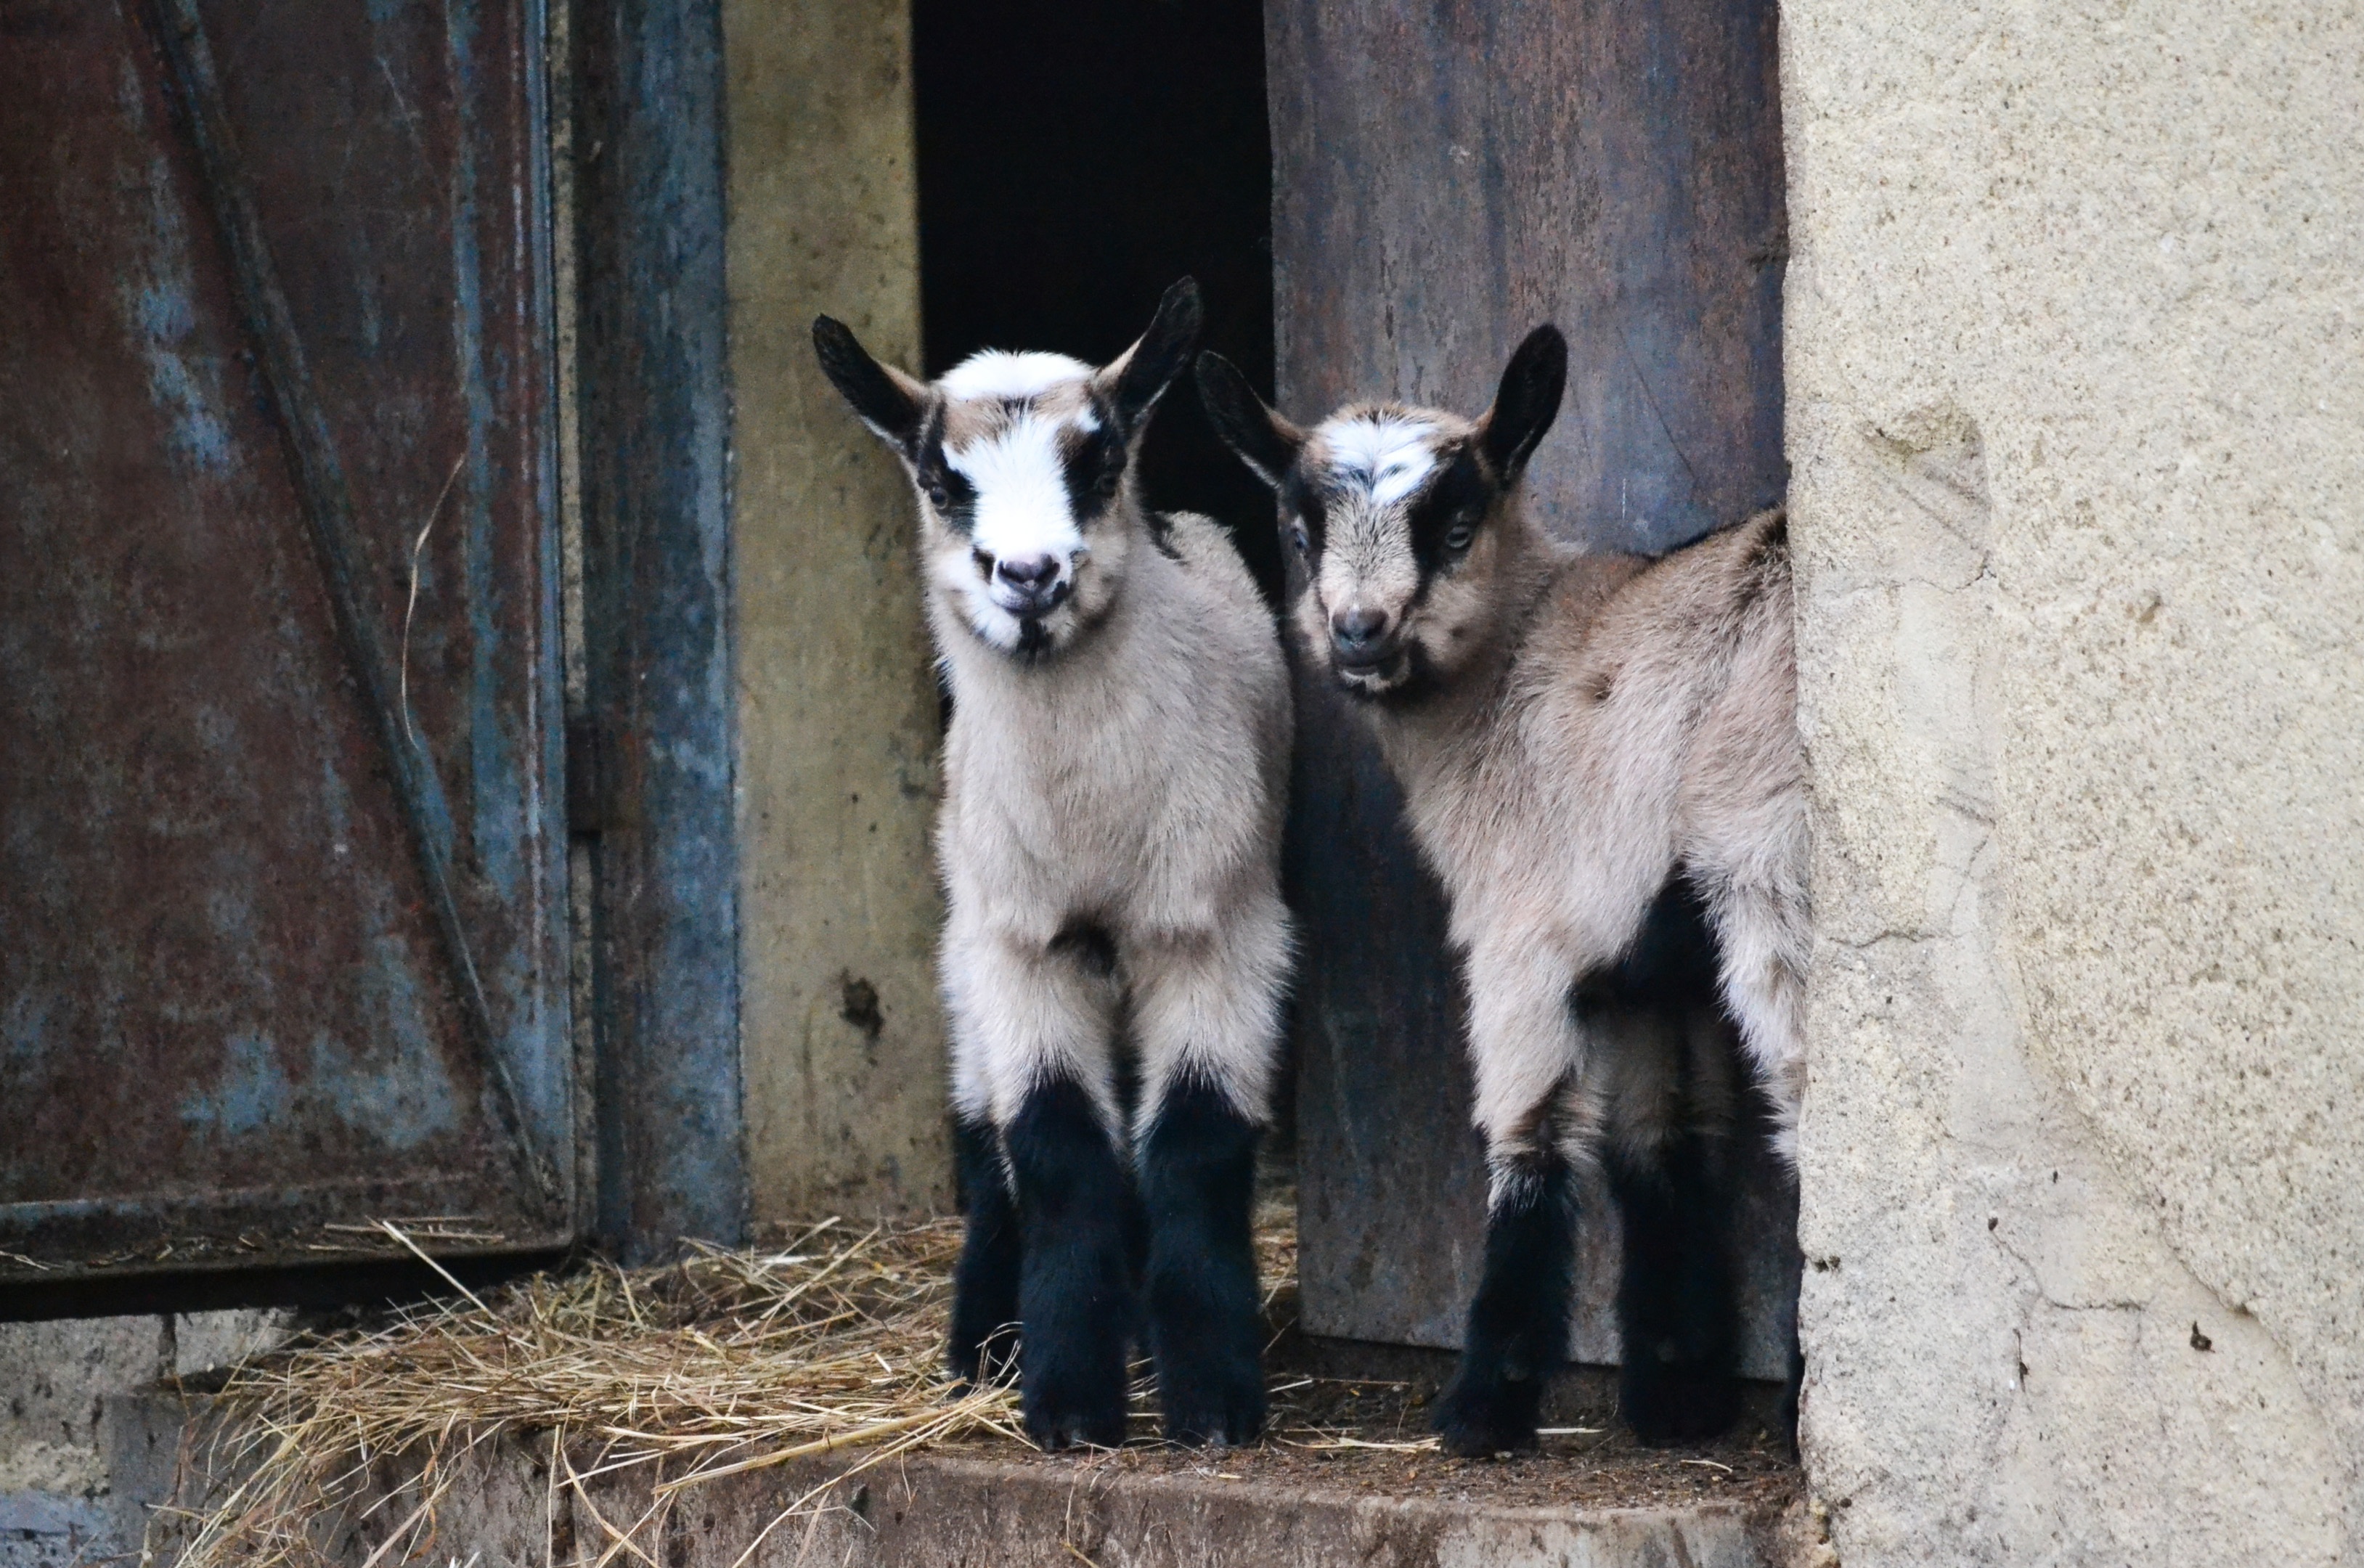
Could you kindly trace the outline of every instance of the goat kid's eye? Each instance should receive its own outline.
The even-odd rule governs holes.
[[[1121,470],[1103,472],[1095,483],[1095,490],[1102,497],[1112,497],[1118,491],[1121,477]]]
[[[926,488],[926,495],[931,505],[941,511],[949,507],[950,495],[947,487],[941,484],[931,484]]]
[[[1474,537],[1473,529],[1467,524],[1455,526],[1445,534],[1444,542],[1448,549],[1456,552],[1466,550],[1470,545]]]
[[[1310,552],[1310,536],[1302,525],[1292,526],[1289,535],[1290,541],[1296,551],[1301,555]]]

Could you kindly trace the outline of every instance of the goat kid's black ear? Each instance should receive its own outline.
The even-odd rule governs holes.
[[[1155,404],[1188,363],[1202,324],[1202,306],[1196,280],[1186,276],[1171,285],[1163,296],[1149,327],[1139,340],[1101,373],[1108,395],[1128,436],[1138,433]]]
[[[1482,421],[1481,443],[1488,462],[1503,485],[1516,482],[1532,453],[1556,419],[1566,387],[1567,354],[1565,339],[1555,325],[1535,328],[1515,350],[1505,370],[1494,404]]]
[[[842,322],[823,315],[816,318],[812,330],[816,353],[824,373],[859,417],[908,461],[914,457],[930,395],[925,384],[876,361]]]
[[[1304,433],[1263,402],[1236,367],[1219,354],[1209,350],[1197,358],[1196,378],[1202,406],[1218,437],[1268,486],[1277,490],[1294,463],[1305,439]]]

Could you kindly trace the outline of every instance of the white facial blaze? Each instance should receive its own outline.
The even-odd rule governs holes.
[[[1059,426],[1027,412],[995,437],[964,451],[946,451],[947,465],[968,480],[976,491],[971,536],[975,548],[998,560],[1050,555],[1065,567],[1085,546],[1073,515],[1058,447]]]
[[[1049,559],[1057,568],[1054,582],[1073,590],[1089,551],[1068,492],[1061,450],[1062,435],[1096,432],[1099,423],[1087,405],[1054,415],[1020,404],[988,434],[943,453],[946,465],[975,491],[964,548],[940,556],[936,570],[979,636],[1004,650],[1022,645],[1029,595],[995,573],[998,562]],[[986,388],[991,394],[1028,389],[1034,395],[1072,385],[1086,369],[1057,355],[980,355],[957,369],[942,384]],[[1063,608],[1052,611],[1043,621],[1055,638],[1072,613]]]
[[[1326,422],[1317,433],[1326,454],[1328,473],[1339,499],[1330,506],[1317,586],[1323,607],[1333,616],[1355,609],[1375,609],[1399,618],[1419,588],[1419,573],[1401,503],[1419,490],[1435,468],[1437,427],[1428,421],[1390,417],[1359,417]]]
[[[1362,488],[1374,506],[1385,507],[1405,499],[1421,486],[1436,463],[1432,442],[1437,428],[1428,421],[1380,417],[1339,420],[1321,429],[1341,479]]]

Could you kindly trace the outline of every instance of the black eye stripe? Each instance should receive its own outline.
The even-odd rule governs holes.
[[[1494,488],[1474,453],[1465,444],[1411,502],[1409,518],[1414,556],[1423,579],[1445,566],[1459,553],[1445,542],[1455,527],[1480,528],[1494,500]]]
[[[1322,488],[1310,483],[1303,473],[1292,471],[1285,483],[1282,498],[1287,516],[1303,526],[1307,533],[1310,549],[1318,550],[1321,547],[1327,522],[1327,497]]]
[[[1079,522],[1093,517],[1105,509],[1126,466],[1127,452],[1110,414],[1105,409],[1094,408],[1098,429],[1086,431],[1073,426],[1061,433],[1060,442],[1063,474],[1072,513]]]
[[[932,429],[925,433],[915,467],[918,483],[945,523],[953,531],[965,534],[972,528],[976,491],[972,482],[950,465],[942,447],[940,430]],[[934,496],[941,491],[945,502],[937,506]]]

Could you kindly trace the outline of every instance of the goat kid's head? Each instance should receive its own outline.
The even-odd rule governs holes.
[[[1556,417],[1566,383],[1567,350],[1561,333],[1547,324],[1531,333],[1511,358],[1492,407],[1474,420],[1437,410],[1387,404],[1349,406],[1304,432],[1263,403],[1234,367],[1210,351],[1197,361],[1199,392],[1214,428],[1229,446],[1277,495],[1283,540],[1302,564],[1302,584],[1288,617],[1308,654],[1350,694],[1369,698],[1403,698],[1450,677],[1482,643],[1494,608],[1494,587],[1511,545],[1501,514],[1527,461]]]
[[[1054,653],[1098,621],[1116,599],[1132,550],[1147,539],[1132,473],[1142,435],[1159,399],[1188,361],[1202,316],[1196,283],[1186,277],[1167,290],[1145,334],[1113,362],[1098,369],[1055,353],[980,351],[931,384],[877,362],[842,323],[823,316],[813,324],[820,367],[860,417],[901,458],[914,483],[921,513],[924,569],[933,594],[960,627],[991,648],[1026,659]]]

